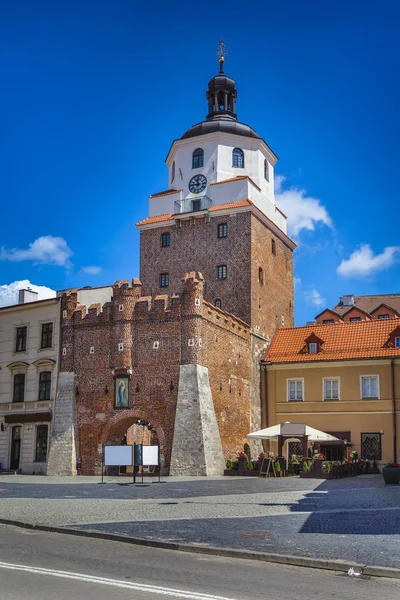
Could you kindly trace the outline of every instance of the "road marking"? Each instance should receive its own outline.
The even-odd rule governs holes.
[[[188,591],[158,586],[111,579],[78,573],[74,573],[31,566],[0,562],[0,568],[11,570],[20,571],[36,574],[62,578],[76,580],[88,583],[92,583],[145,592],[189,600],[233,600],[235,599],[224,597],[211,595],[192,591]]]

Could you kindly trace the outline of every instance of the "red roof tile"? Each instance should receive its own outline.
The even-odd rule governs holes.
[[[240,175],[235,177],[219,181],[213,182],[209,185],[217,185],[235,181],[247,179],[261,192],[261,188],[248,176],[244,175]]]
[[[175,194],[182,191],[183,190],[179,190],[171,189],[170,190],[166,190],[149,196],[149,198],[151,198],[168,195]]]
[[[230,203],[215,205],[210,208],[210,212],[232,208],[237,208],[242,207],[251,206],[252,204],[251,200],[247,199],[239,201]]]
[[[400,348],[390,347],[385,347],[389,339],[390,334],[400,325],[400,318],[380,320],[352,322],[333,324],[321,324],[302,327],[278,329],[264,358],[265,362],[280,363],[294,363],[342,360],[400,357]],[[322,340],[321,350],[316,354],[310,354],[304,351],[306,340],[312,333]]]
[[[149,217],[141,221],[136,224],[138,226],[148,224],[165,221],[171,220],[173,217],[173,213],[168,214]]]

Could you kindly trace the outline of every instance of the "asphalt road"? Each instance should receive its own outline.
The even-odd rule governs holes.
[[[400,596],[400,580],[351,578],[346,575],[326,571],[241,560],[237,560],[148,548],[101,540],[25,530],[0,524],[0,600],[92,600],[138,600],[166,598],[196,600],[278,600],[309,600],[320,599],[329,600],[344,596],[348,600],[363,600],[367,597],[383,600],[397,600]]]

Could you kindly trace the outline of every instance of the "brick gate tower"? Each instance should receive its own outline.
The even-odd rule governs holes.
[[[156,432],[160,447],[162,468],[165,473],[191,475],[222,475],[225,459],[237,457],[249,432],[264,425],[260,396],[259,360],[277,327],[293,325],[293,243],[286,234],[286,218],[274,202],[274,167],[278,159],[262,138],[249,126],[238,121],[236,111],[236,83],[224,74],[224,51],[220,46],[220,72],[210,80],[207,91],[208,113],[205,120],[193,126],[173,142],[166,159],[169,175],[167,190],[151,196],[149,200],[149,216],[137,224],[140,231],[140,279],[119,281],[110,286],[61,291],[61,357],[48,474],[73,474],[75,456],[81,456],[83,474],[100,474],[103,445],[134,439],[136,429],[145,426]]]
[[[251,336],[252,374],[250,386],[250,429],[255,430],[262,425],[260,398],[259,359],[277,327],[293,326],[294,305],[293,274],[293,251],[296,245],[287,235],[286,217],[276,205],[274,194],[274,169],[278,158],[268,145],[250,126],[238,121],[236,110],[237,91],[235,81],[224,74],[224,47],[221,43],[219,50],[220,72],[210,80],[206,94],[208,113],[205,120],[192,126],[179,138],[173,141],[166,159],[169,174],[168,189],[149,196],[149,217],[137,224],[140,231],[140,277],[145,295],[163,294],[178,288],[182,273],[189,271],[200,271],[204,278],[204,297],[206,301],[246,322],[250,327]]]

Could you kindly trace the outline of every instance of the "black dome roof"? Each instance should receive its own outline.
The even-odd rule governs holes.
[[[216,132],[220,132],[238,135],[253,138],[260,139],[260,137],[250,126],[228,118],[224,119],[220,118],[219,119],[204,121],[194,125],[191,127],[182,135],[180,139],[185,139],[211,133]]]
[[[208,86],[209,90],[210,90],[221,87],[222,88],[230,88],[234,89],[235,87],[235,81],[229,77],[223,74],[218,74],[209,81]]]

